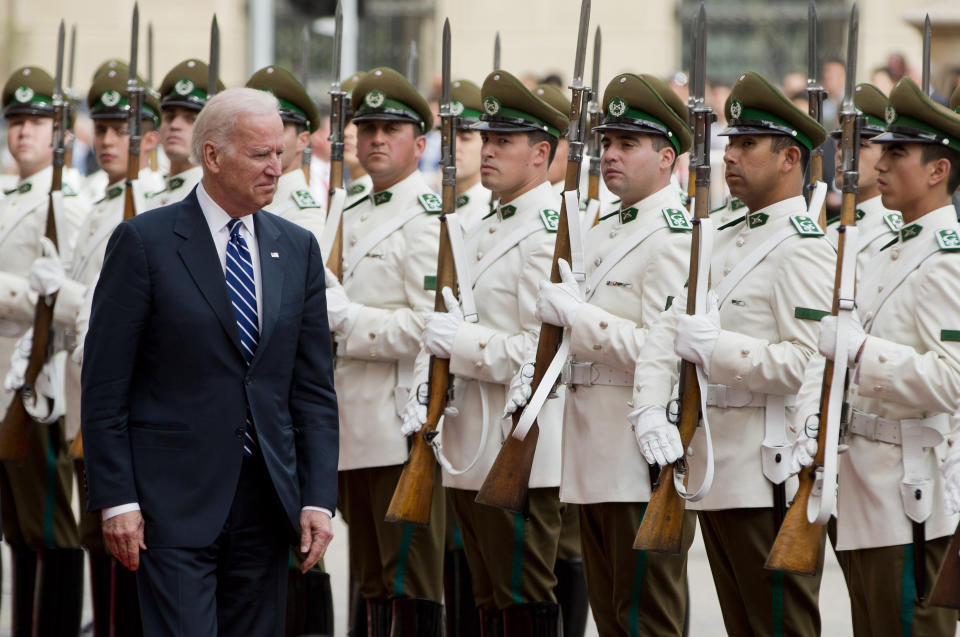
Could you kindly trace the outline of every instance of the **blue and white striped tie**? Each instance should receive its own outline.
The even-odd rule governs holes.
[[[234,218],[227,223],[230,235],[226,250],[226,281],[237,323],[244,358],[249,365],[254,356],[259,338],[258,316],[256,291],[252,260],[246,241],[240,234],[242,223],[240,219]],[[247,406],[245,435],[243,451],[246,456],[251,456],[256,447],[256,442],[251,415]]]

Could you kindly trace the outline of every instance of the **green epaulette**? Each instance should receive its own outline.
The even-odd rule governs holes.
[[[442,210],[442,201],[438,195],[430,192],[419,194],[417,198],[421,205],[428,214],[439,214]]]
[[[307,190],[297,190],[291,193],[292,198],[300,209],[311,208],[319,208],[321,207],[320,203],[315,200],[311,193]]]
[[[960,234],[956,228],[950,228],[937,231],[936,235],[936,239],[941,251],[952,252],[960,251]]]
[[[560,212],[552,209],[546,208],[540,210],[539,213],[541,220],[547,232],[554,233],[558,232]]]
[[[358,183],[349,187],[348,191],[348,195],[353,196],[364,192],[367,186],[363,183]]]
[[[77,196],[77,192],[67,183],[62,183],[61,191],[65,197],[70,197]]]
[[[824,232],[817,223],[809,215],[791,215],[790,220],[799,235],[809,237],[816,237],[823,236]]]
[[[683,210],[676,208],[663,208],[662,213],[666,222],[667,227],[672,231],[692,231],[693,227],[691,222],[687,217]]]

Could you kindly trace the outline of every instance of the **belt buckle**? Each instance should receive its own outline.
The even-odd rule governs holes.
[[[569,388],[574,389],[578,386],[588,387],[592,386],[592,375],[589,370],[593,367],[593,362],[584,362],[570,361],[567,366],[569,373],[567,384]],[[576,370],[582,370],[585,369],[589,371],[585,374],[582,373],[578,374]],[[575,378],[580,375],[582,378]]]

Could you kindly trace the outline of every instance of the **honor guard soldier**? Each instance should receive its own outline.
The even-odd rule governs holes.
[[[802,195],[804,169],[811,150],[821,145],[826,137],[823,128],[759,75],[749,72],[740,76],[726,103],[728,145],[724,157],[729,191],[746,205],[745,215],[718,228],[712,258],[708,312],[692,315],[683,314],[685,299],[679,298],[651,327],[637,363],[634,399],[630,420],[646,460],[665,466],[684,456],[676,424],[668,421],[666,412],[677,376],[677,355],[700,367],[708,379],[706,416],[691,445],[693,459],[707,457],[705,427],[712,428],[715,471],[711,488],[701,500],[688,504],[696,510],[728,634],[820,634],[818,595],[822,561],[815,577],[802,577],[763,568],[795,482],[787,480],[789,463],[774,443],[787,440],[786,409],[800,389],[808,359],[816,352],[817,324],[804,318],[830,308],[836,254],[809,213]],[[703,467],[695,461],[691,469],[691,484],[702,484]]]
[[[960,257],[960,229],[951,196],[960,184],[960,115],[934,102],[907,77],[894,86],[886,111],[886,132],[870,140],[884,147],[876,166],[883,207],[901,212],[903,225],[896,238],[879,252],[859,278],[856,310],[845,328],[848,360],[851,366],[846,452],[838,457],[837,550],[848,583],[855,635],[954,635],[958,616],[956,610],[930,606],[924,602],[960,517],[960,455],[956,425],[949,417],[960,409]],[[837,337],[837,318],[828,316],[821,321],[820,352],[832,359]]]
[[[76,518],[72,509],[73,474],[62,417],[47,425],[30,422],[27,455],[22,463],[3,462],[0,472],[3,535],[12,549],[13,569],[12,605],[13,635],[57,635],[78,634],[83,598],[83,556]],[[18,340],[33,325],[37,296],[30,287],[30,272],[37,259],[57,257],[52,244],[44,238],[52,178],[54,111],[52,100],[55,81],[44,69],[30,66],[17,69],[6,82],[2,95],[3,114],[6,121],[8,148],[16,163],[18,182],[0,201],[0,377],[5,379],[0,395],[4,411],[14,398],[13,391],[23,385],[24,366],[10,361]],[[64,196],[61,209],[56,211],[58,244],[66,260],[84,212],[78,207],[77,196]],[[30,354],[30,346],[27,342],[19,363]]]
[[[344,101],[345,120],[344,131],[344,161],[347,197],[344,204],[347,208],[369,194],[372,188],[372,182],[370,177],[363,168],[357,156],[357,127],[352,121],[353,110],[352,103],[352,90],[365,74],[364,72],[356,72],[342,83],[341,90],[345,92]]]
[[[385,514],[408,455],[408,444],[401,430],[400,412],[409,397],[425,314],[433,308],[434,294],[430,282],[435,276],[438,250],[440,201],[416,167],[434,120],[427,102],[402,75],[383,66],[367,73],[352,90],[353,120],[357,127],[357,156],[372,181],[374,191],[343,212],[343,286],[328,274],[327,304],[330,323],[338,341],[335,373],[340,409],[340,459],[339,506],[348,525],[350,564],[367,607],[369,634],[378,637],[390,633],[391,616],[403,635],[440,635],[442,630],[442,571],[444,516],[441,490],[436,488],[428,526],[385,523]]]
[[[166,178],[163,190],[148,194],[150,208],[156,208],[179,201],[188,195],[202,177],[202,169],[191,160],[191,141],[194,121],[208,99],[209,68],[206,63],[196,59],[188,59],[175,66],[164,78],[160,86],[160,115],[159,142],[170,163],[169,174]],[[216,87],[218,92],[226,88],[219,80]]]
[[[548,173],[548,179],[557,195],[562,194],[564,183],[566,167],[566,161],[569,149],[569,142],[564,136],[558,140],[558,147]],[[533,91],[535,95],[561,113],[570,113],[570,98],[554,86],[549,84],[540,84]]]
[[[618,209],[603,215],[585,235],[586,299],[566,265],[562,283],[541,282],[536,313],[542,321],[566,328],[572,355],[564,375],[567,389],[564,419],[561,500],[579,505],[580,530],[590,603],[600,635],[682,635],[688,599],[686,588],[686,554],[694,535],[696,522],[694,513],[688,511],[680,557],[635,551],[631,546],[651,492],[650,468],[636,444],[633,433],[623,424],[628,414],[636,362],[650,324],[683,288],[690,251],[692,226],[671,176],[677,157],[688,151],[692,140],[686,107],[667,85],[650,76],[625,73],[614,78],[606,87],[602,103],[604,118],[600,126],[603,176],[609,190],[624,202]]]
[[[127,98],[128,70],[124,64],[115,64],[101,73],[90,88],[87,100],[94,127],[94,152],[108,182],[104,195],[94,204],[79,233],[71,264],[48,283],[60,288],[54,314],[55,323],[72,331],[74,344],[66,345],[72,353],[66,367],[65,379],[67,400],[68,435],[72,438],[80,429],[80,366],[93,289],[102,268],[108,238],[126,214],[124,193],[129,154],[129,116],[131,107]],[[81,541],[89,552],[94,614],[94,630],[97,635],[106,635],[113,625],[117,634],[138,634],[141,629],[135,575],[117,563],[107,550],[102,535],[100,514],[86,512],[86,492],[81,489]],[[149,151],[157,145],[160,107],[158,100],[146,90],[141,114],[141,151],[139,162],[141,176],[151,172],[147,166]],[[134,213],[140,213],[147,208],[145,184],[133,181]]]
[[[480,170],[482,141],[480,132],[472,128],[479,120],[482,108],[480,87],[468,80],[455,80],[451,86],[451,108],[457,117],[456,146],[456,211],[460,226],[467,234],[490,212],[491,192],[481,184]]]
[[[323,229],[325,213],[318,196],[311,191],[302,168],[303,151],[310,142],[310,136],[317,126],[320,116],[316,106],[302,86],[289,71],[273,64],[258,71],[247,82],[246,87],[269,91],[278,99],[285,132],[285,148],[281,158],[283,174],[279,179],[273,202],[265,209],[310,230],[319,238]]]
[[[489,75],[482,86],[482,113],[477,127],[483,138],[481,176],[483,186],[498,194],[500,204],[464,239],[470,272],[457,272],[461,294],[473,294],[480,312],[464,316],[449,290],[444,292],[447,312],[428,315],[423,345],[432,356],[450,359],[450,372],[456,376],[453,405],[458,412],[445,415],[441,436],[445,455],[443,483],[449,490],[473,580],[473,589],[485,634],[521,634],[556,635],[560,612],[554,593],[556,579],[554,572],[561,522],[559,495],[560,421],[563,406],[562,391],[540,413],[541,430],[529,483],[529,518],[474,502],[511,426],[503,415],[508,387],[522,365],[534,358],[541,323],[534,316],[537,284],[550,273],[560,205],[546,177],[560,134],[568,127],[567,117],[535,96],[514,75],[498,70]],[[416,430],[424,418],[406,418],[405,429]]]

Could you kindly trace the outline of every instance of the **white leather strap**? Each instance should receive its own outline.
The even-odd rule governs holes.
[[[518,440],[523,441],[547,399],[562,371],[569,356],[570,345],[566,330],[564,330],[564,336],[556,353],[549,365],[540,382],[524,409],[511,435]]]
[[[583,284],[586,279],[583,246],[583,234],[581,230],[578,191],[564,191],[563,196],[563,204],[565,208],[571,256],[570,265],[572,273],[580,285],[582,293]]]
[[[588,199],[583,220],[583,234],[585,236],[590,227],[594,225],[600,206],[600,201],[595,199]]]
[[[479,319],[475,298],[473,292],[473,286],[474,282],[469,267],[469,263],[467,259],[462,228],[455,214],[445,216],[452,255],[459,285],[459,297],[465,322],[477,323]],[[438,288],[437,293],[441,293]]]
[[[408,222],[420,214],[424,213],[423,208],[418,205],[416,207],[412,207],[391,218],[386,222],[376,227],[360,239],[351,249],[344,260],[342,269],[344,281],[351,276],[357,264],[378,244],[394,232],[400,229]]]
[[[726,298],[746,275],[761,262],[781,243],[792,236],[796,235],[796,231],[791,225],[780,230],[751,252],[742,260],[713,288],[718,297],[719,304],[723,303]]]
[[[707,394],[707,405],[722,408],[767,407],[770,403],[769,399],[771,395],[743,390],[721,384],[709,384]],[[795,396],[781,396],[784,406],[793,406],[795,402]]]
[[[822,181],[816,181],[808,206],[808,215],[812,219],[816,220],[820,218],[820,213],[823,208],[827,192],[827,184]]]
[[[443,453],[442,437],[445,424],[445,416],[442,416],[437,426],[438,433],[430,443],[438,463],[448,474],[456,476],[464,474],[473,468],[482,456],[487,443],[490,424],[488,420],[487,388],[484,382],[477,381],[480,395],[481,409],[481,438],[474,456],[464,468],[456,468]]]
[[[346,198],[346,190],[343,188],[337,188],[333,190],[330,199],[330,203],[325,223],[319,242],[321,253],[324,259],[328,258],[332,250],[337,231],[340,226],[344,209]]]
[[[599,288],[603,280],[610,270],[635,248],[655,232],[660,229],[666,229],[662,218],[655,218],[644,226],[623,238],[609,254],[603,257],[599,266],[587,278],[585,290],[585,300],[589,301]]]
[[[84,242],[83,246],[88,249],[81,257],[79,261],[75,262],[72,269],[71,278],[79,280],[80,276],[92,257],[98,253],[97,247],[110,236],[122,220],[122,211],[120,217],[115,223],[111,223],[111,220],[106,220],[100,227],[95,235],[88,241]],[[140,191],[138,179],[133,182],[134,196],[134,201],[137,202],[141,199],[136,195]],[[139,214],[140,210],[135,211]]]

